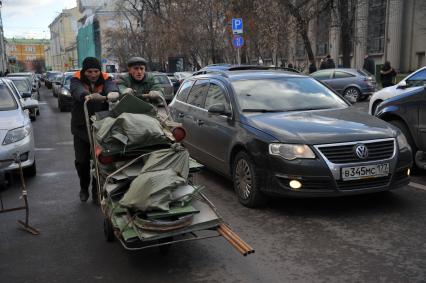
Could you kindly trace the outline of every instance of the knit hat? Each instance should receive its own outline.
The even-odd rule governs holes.
[[[91,68],[98,69],[101,71],[101,65],[98,59],[94,57],[86,57],[83,61],[82,65],[82,69],[81,71],[83,74],[86,70]]]

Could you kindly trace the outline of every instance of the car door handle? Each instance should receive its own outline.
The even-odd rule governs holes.
[[[203,125],[204,123],[204,121],[202,120],[197,120],[197,124],[199,125]]]
[[[178,116],[178,118],[183,118],[185,116],[184,113],[179,113]]]

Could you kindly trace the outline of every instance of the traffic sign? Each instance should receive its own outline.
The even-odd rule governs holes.
[[[232,21],[232,26],[233,34],[242,34],[243,32],[243,22],[242,18],[233,18]]]
[[[233,46],[236,48],[241,48],[244,44],[244,38],[241,36],[237,35],[236,37],[235,35],[232,41]]]

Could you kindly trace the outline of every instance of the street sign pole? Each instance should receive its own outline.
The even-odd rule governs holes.
[[[241,64],[240,49],[244,44],[244,40],[242,36],[241,36],[243,33],[243,22],[242,18],[233,18],[232,21],[232,29],[234,37],[232,41],[233,46],[237,49],[237,64],[239,65]]]

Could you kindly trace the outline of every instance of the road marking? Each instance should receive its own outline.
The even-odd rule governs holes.
[[[55,144],[57,145],[73,145],[73,141],[62,141],[64,142],[59,142]]]
[[[35,148],[36,151],[49,151],[56,150],[54,148]]]
[[[419,189],[424,190],[426,191],[426,186],[424,185],[412,182],[411,181],[408,185],[414,188],[415,188]]]
[[[39,176],[46,177],[54,177],[60,175],[70,173],[65,171],[59,171],[61,172],[56,172],[44,173]]]
[[[38,102],[39,105],[45,105],[49,103],[46,102]]]

